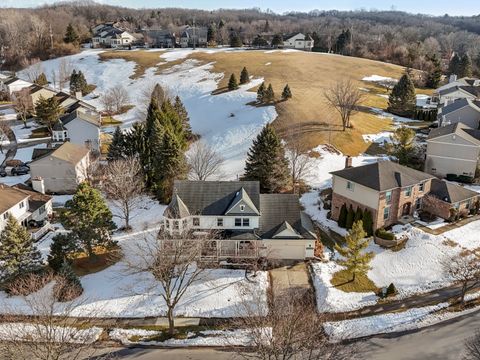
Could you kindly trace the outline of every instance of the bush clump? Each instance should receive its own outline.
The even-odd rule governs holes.
[[[382,228],[380,228],[376,230],[375,235],[379,238],[386,240],[395,240],[395,236],[393,233],[386,230]]]

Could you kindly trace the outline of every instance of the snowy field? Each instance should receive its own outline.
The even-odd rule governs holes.
[[[95,93],[100,94],[113,87],[122,86],[127,90],[130,96],[130,103],[137,106],[126,113],[116,117],[123,122],[123,127],[128,128],[136,121],[141,120],[139,111],[146,105],[142,103],[144,91],[159,82],[171,96],[179,95],[188,110],[193,131],[201,135],[202,139],[216,149],[228,161],[220,173],[225,174],[230,179],[234,179],[243,172],[246,154],[254,139],[264,125],[274,120],[277,115],[274,106],[269,106],[256,108],[246,104],[256,99],[256,94],[247,90],[258,85],[263,79],[257,79],[235,91],[213,96],[211,92],[217,89],[218,83],[225,74],[212,72],[213,64],[201,64],[194,60],[186,59],[183,63],[170,67],[157,76],[154,68],[147,69],[144,76],[133,80],[129,78],[134,73],[135,63],[119,59],[100,61],[98,55],[102,50],[87,50],[80,53],[64,58],[71,62],[74,68],[83,72],[88,82],[97,85]],[[162,60],[173,61],[186,58],[193,50],[176,49],[169,51],[159,51],[159,64]],[[58,69],[60,58],[42,62],[43,71],[50,77],[53,69]],[[88,100],[88,96],[85,100],[101,109],[101,104],[98,98]],[[205,49],[196,51],[229,51],[225,49],[209,50]],[[103,130],[112,133],[111,127]]]

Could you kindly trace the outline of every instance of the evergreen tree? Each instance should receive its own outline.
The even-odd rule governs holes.
[[[53,239],[52,243],[50,246],[50,252],[48,256],[48,263],[54,272],[59,272],[64,262],[68,260],[68,256],[73,253],[76,247],[73,240],[69,234],[57,234]]]
[[[173,106],[177,114],[180,118],[183,128],[184,135],[188,142],[193,140],[193,133],[190,125],[190,121],[188,113],[183,103],[178,95],[175,98]]]
[[[286,84],[282,92],[282,100],[286,101],[287,100],[291,98],[292,98],[292,94],[290,88],[288,84]]]
[[[78,250],[85,251],[91,260],[94,256],[94,247],[101,246],[107,247],[112,245],[111,233],[116,227],[112,219],[112,214],[100,192],[92,187],[86,182],[82,182],[78,187],[71,201],[66,204],[66,211],[63,215],[63,220],[66,225],[71,231],[72,238]]]
[[[473,73],[472,66],[472,62],[470,57],[468,53],[465,53],[462,57],[460,62],[460,66],[458,76],[460,78],[467,77],[471,77]]]
[[[275,94],[273,88],[271,84],[270,83],[265,91],[264,98],[265,99],[263,99],[265,103],[273,102],[275,99]]]
[[[42,72],[35,80],[34,83],[40,86],[44,86],[48,85],[48,81],[46,76],[45,73]]]
[[[272,41],[271,43],[272,47],[277,47],[283,44],[283,40],[281,35],[277,34],[273,36]]]
[[[346,243],[345,247],[340,246],[336,243],[335,248],[344,259],[338,261],[339,265],[346,267],[348,273],[352,274],[352,281],[355,281],[357,274],[365,274],[371,267],[368,265],[374,256],[373,252],[364,253],[363,251],[368,247],[369,243],[368,239],[365,239],[366,235],[365,231],[363,229],[363,225],[362,221],[358,221],[353,224],[352,228],[345,237]]]
[[[240,37],[237,33],[232,33],[230,36],[230,46],[233,47],[242,47],[243,45],[242,39]]]
[[[112,161],[126,158],[126,152],[127,154],[125,136],[119,126],[117,126],[113,135],[112,140],[108,148],[107,161]]]
[[[363,212],[361,208],[359,207],[358,206],[355,212],[354,221],[354,222],[361,221],[359,220],[363,220]]]
[[[63,112],[63,110],[58,101],[56,97],[52,97],[47,99],[42,96],[41,95],[38,101],[37,99],[35,111],[38,119],[41,124],[47,127],[50,133],[52,133],[53,126],[59,119],[59,118]]]
[[[448,74],[451,75],[456,75],[458,76],[461,70],[461,59],[458,53],[454,53],[449,63]]]
[[[145,179],[145,183],[147,188],[153,191],[155,191],[154,187],[157,181],[156,169],[158,168],[157,163],[158,154],[161,146],[164,133],[164,129],[160,122],[162,114],[158,106],[157,100],[152,99],[148,108],[147,115],[144,127],[137,127],[137,131],[141,129],[142,133],[137,135],[141,138],[137,139],[142,142],[139,153]]]
[[[214,44],[216,41],[216,34],[217,32],[216,27],[214,23],[212,23],[208,26],[207,33],[207,42],[210,44]]]
[[[367,210],[364,211],[363,222],[363,224],[364,230],[369,237],[373,235],[373,219],[371,211],[367,209]]]
[[[231,74],[230,79],[229,77],[228,88],[231,91],[238,89],[238,83],[236,78],[234,74]]]
[[[9,214],[6,225],[0,236],[0,262],[1,266],[0,277],[0,282],[7,282],[20,275],[39,270],[42,266],[41,259],[41,255],[33,243],[30,235],[26,229],[19,224],[13,216]]]
[[[416,108],[416,96],[414,84],[409,75],[407,71],[399,81],[394,87],[389,97],[388,106],[388,111],[394,114],[401,116],[409,117],[413,116],[414,112]]]
[[[145,138],[144,140],[145,132],[145,128],[144,123],[137,122],[136,121],[128,132],[123,134],[125,141],[125,156],[130,157],[139,156],[143,167],[142,157],[145,151]]]
[[[184,153],[180,144],[175,136],[171,131],[167,129],[164,134],[160,152],[157,161],[159,168],[157,172],[158,176],[158,181],[156,189],[157,199],[163,203],[169,203],[173,192],[173,183],[175,179],[185,179],[187,172],[186,159]]]
[[[346,204],[343,204],[340,210],[338,221],[338,223],[339,227],[344,228],[346,228],[347,213],[348,213],[347,209]]]
[[[390,137],[391,141],[387,146],[387,152],[392,156],[396,157],[401,165],[410,165],[411,161],[416,155],[416,149],[415,138],[416,134],[414,130],[405,126],[402,126],[396,129]]]
[[[262,82],[257,91],[257,101],[261,103],[265,102],[264,101],[265,95],[265,84],[266,83]]]
[[[68,261],[64,261],[59,269],[58,274],[62,279],[61,283],[57,283],[54,289],[55,295],[57,300],[61,302],[71,301],[79,296],[83,293],[83,288],[80,280],[74,271],[71,265]]]
[[[72,24],[70,23],[69,23],[66,29],[64,40],[65,43],[76,43],[79,39],[79,38]]]
[[[432,66],[431,70],[428,72],[427,77],[426,83],[427,87],[434,89],[438,88],[439,85],[441,81],[442,75],[442,71],[440,59],[438,58],[436,54],[434,54],[430,59]]]
[[[187,136],[185,133],[184,129],[185,114],[181,115],[184,117],[183,120],[180,115],[174,106],[168,98],[161,106],[160,119],[159,117],[160,124],[165,132],[168,128],[176,138],[181,147],[183,151],[187,150],[188,146]],[[187,115],[186,115],[188,120],[188,113]]]
[[[80,91],[78,89],[78,76],[76,70],[74,69],[71,74],[69,83],[70,91],[71,94],[75,94],[76,91]]]
[[[167,98],[167,97],[164,90],[159,83],[157,83],[152,91],[150,101],[156,101],[159,108],[163,105],[163,103]]]
[[[241,72],[240,79],[240,84],[246,84],[250,82],[250,77],[248,71],[246,67],[244,67]]]
[[[348,208],[346,220],[345,227],[347,229],[351,229],[352,227],[354,222],[355,212],[353,209],[352,205],[351,204],[349,208]]]
[[[285,155],[285,150],[281,141],[271,124],[267,124],[253,142],[253,144],[248,153],[245,168],[244,180],[248,180],[259,181],[262,192],[274,193],[278,192],[287,185],[289,178],[289,165]]]
[[[86,95],[86,94],[88,91],[88,84],[84,75],[82,72],[83,71],[79,71],[77,75],[78,77],[77,81],[79,90],[77,90],[83,94],[81,95]]]

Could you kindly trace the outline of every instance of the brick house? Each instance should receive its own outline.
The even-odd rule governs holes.
[[[382,161],[357,167],[349,167],[332,173],[333,180],[331,218],[337,222],[342,205],[351,206],[355,210],[359,207],[372,213],[375,228],[387,227],[402,222],[410,222],[414,220],[413,215],[417,210],[426,210],[437,216],[448,219],[450,215],[450,208],[464,208],[472,206],[474,202],[478,201],[478,194],[455,184],[436,179],[433,175],[412,169],[390,161]],[[443,207],[422,209],[422,200],[428,194],[444,203]]]

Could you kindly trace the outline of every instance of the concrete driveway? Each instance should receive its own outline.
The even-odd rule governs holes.
[[[309,280],[307,265],[303,262],[292,266],[286,266],[270,270],[272,288],[273,296],[277,296],[288,295],[293,293],[297,293],[302,296],[306,293],[313,292]]]

